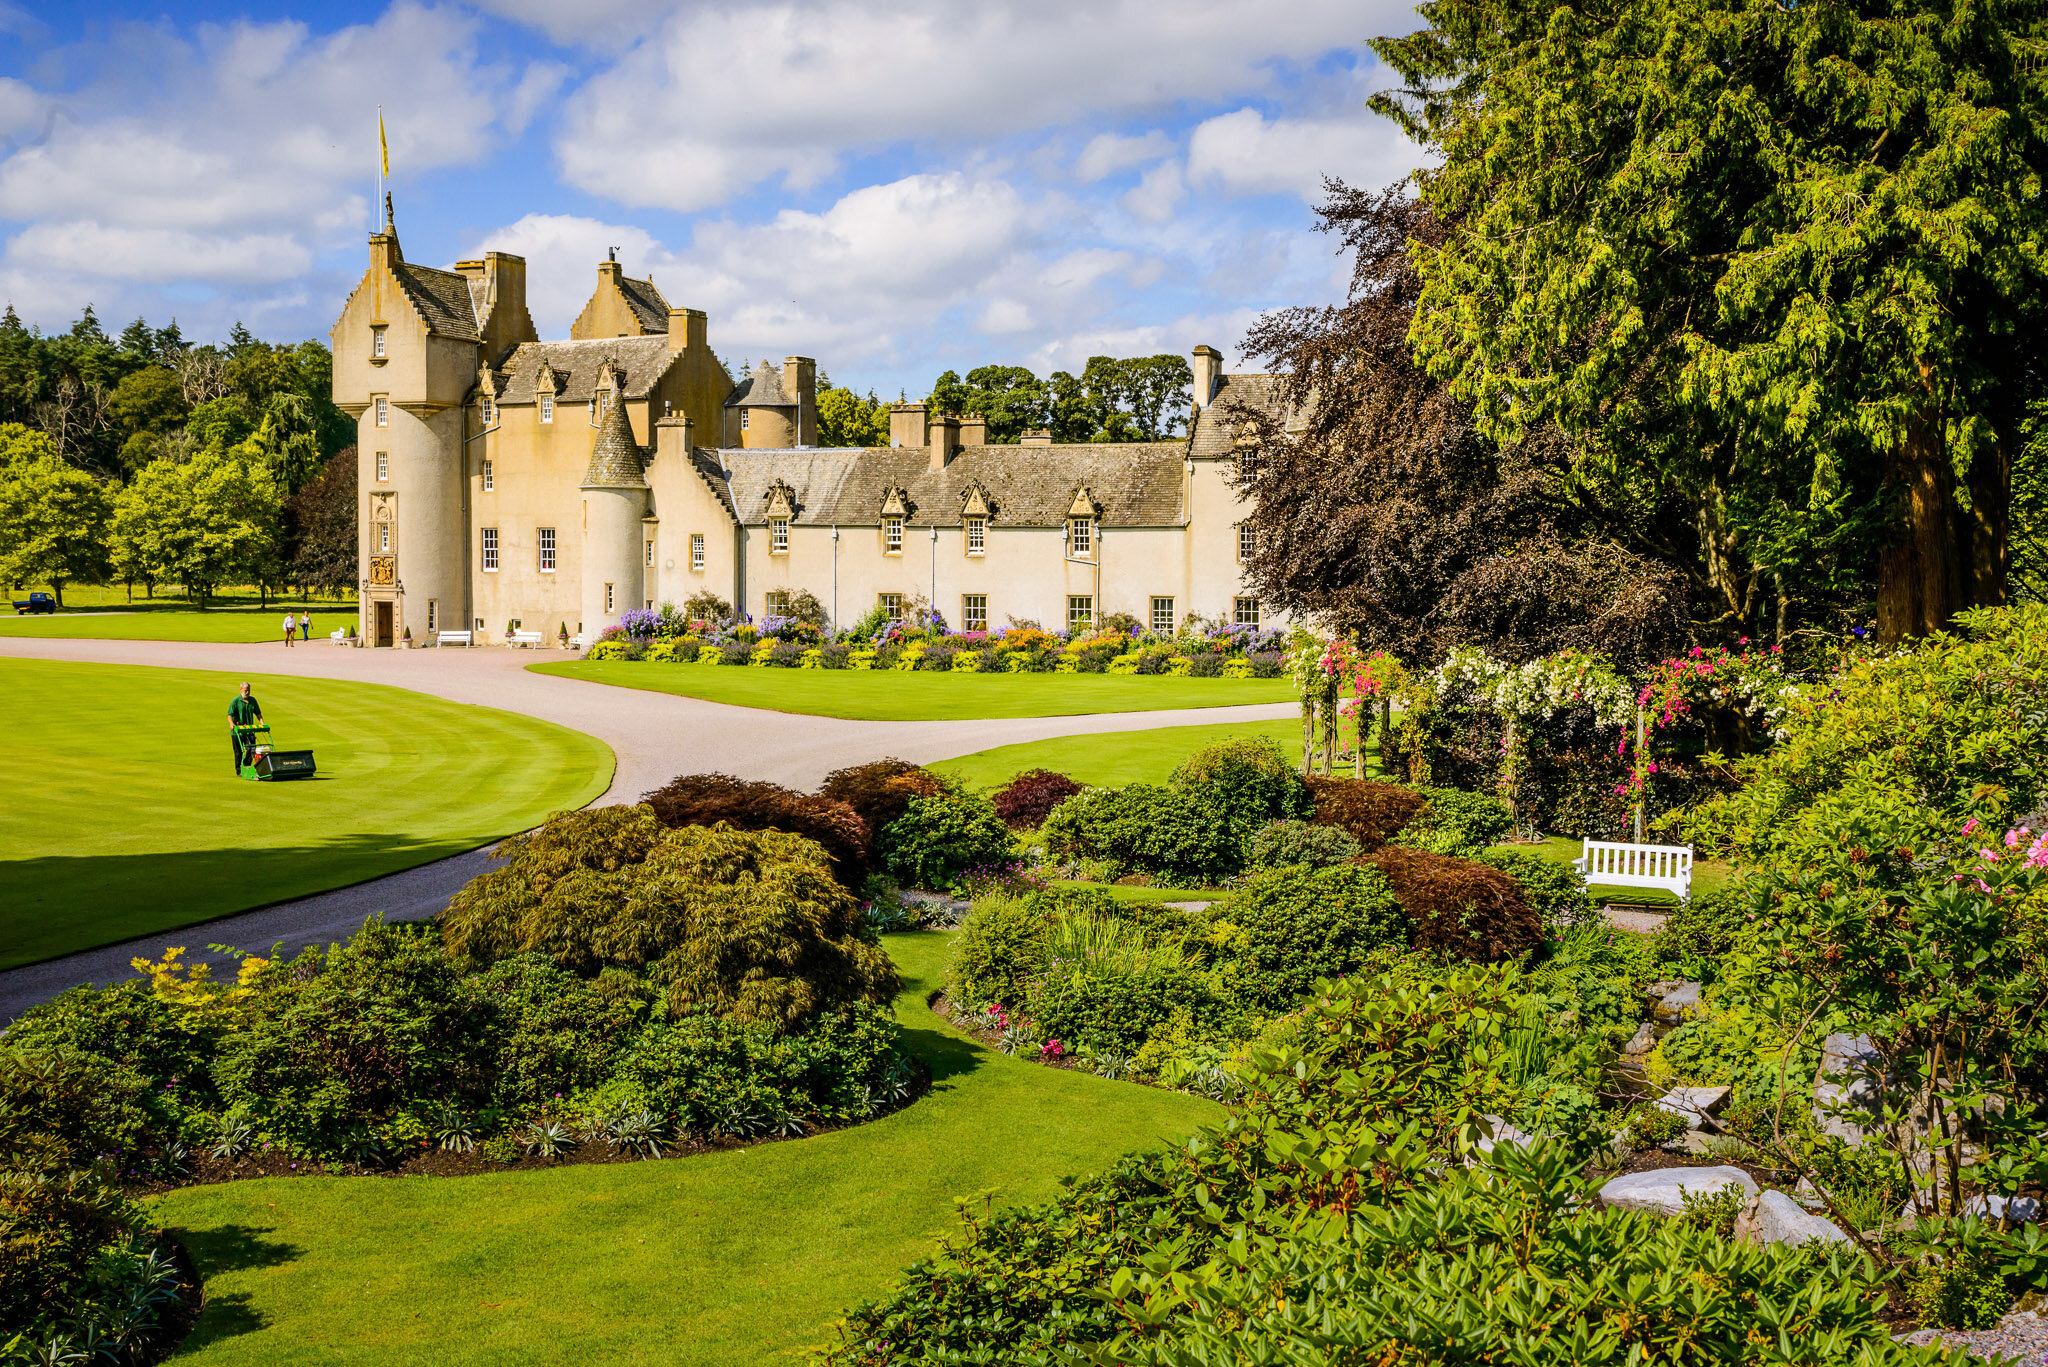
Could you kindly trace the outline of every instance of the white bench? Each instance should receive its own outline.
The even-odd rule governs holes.
[[[436,642],[437,646],[460,645],[469,648],[473,643],[473,633],[469,631],[438,631]]]
[[[1583,840],[1582,856],[1572,863],[1586,884],[1667,890],[1683,902],[1689,901],[1693,858],[1692,847]]]
[[[330,634],[329,640],[338,644],[346,642],[348,638],[345,629],[338,628]]]
[[[567,649],[581,651],[585,649],[585,638],[581,633],[568,638]]]
[[[541,633],[526,631],[511,631],[507,637],[507,646],[512,647],[539,648],[543,640]]]

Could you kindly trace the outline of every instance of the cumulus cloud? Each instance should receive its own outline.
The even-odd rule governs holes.
[[[1235,0],[1189,0],[1165,18],[1150,0],[996,0],[968,7],[945,0],[765,0],[755,4],[675,10],[571,96],[557,149],[565,176],[578,187],[628,205],[691,211],[723,203],[746,188],[776,179],[797,189],[819,183],[849,154],[890,144],[1000,137],[1170,106],[1184,99],[1270,92],[1284,86],[1283,71],[1374,32],[1411,25],[1410,7],[1388,0],[1297,0],[1284,24]],[[1111,143],[1096,154],[1104,165],[1130,149]]]
[[[1173,152],[1173,142],[1162,130],[1152,130],[1141,136],[1133,136],[1105,133],[1092,138],[1075,161],[1074,172],[1077,179],[1085,183],[1096,181],[1127,168],[1159,160]]]
[[[374,104],[385,104],[394,168],[413,174],[482,159],[501,118],[530,116],[562,80],[561,69],[541,67],[520,77],[479,60],[473,18],[401,2],[370,23],[319,36],[297,22],[203,26],[187,41],[157,29],[123,29],[108,45],[126,56],[95,85],[55,94],[0,86],[0,131],[47,108],[47,134],[18,144],[0,160],[0,217],[31,224],[7,244],[7,264],[157,282],[274,281],[305,270],[315,252],[368,228],[374,210],[366,190],[375,168]],[[239,276],[228,262],[236,250],[248,253]]]
[[[1197,183],[1215,183],[1235,193],[1291,193],[1311,200],[1319,198],[1324,175],[1341,175],[1352,183],[1368,187],[1388,183],[1423,163],[1421,151],[1384,122],[1360,113],[1337,117],[1268,119],[1257,109],[1245,108],[1202,122],[1191,135],[1187,160],[1188,179]]]
[[[1152,168],[1141,178],[1140,183],[1121,198],[1122,206],[1135,217],[1150,223],[1163,223],[1171,219],[1187,191],[1179,163],[1169,161]]]

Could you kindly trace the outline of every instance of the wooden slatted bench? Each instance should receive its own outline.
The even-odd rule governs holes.
[[[507,643],[508,647],[540,648],[543,640],[541,633],[530,631],[513,631],[508,634]]]
[[[473,631],[438,631],[436,645],[442,647],[453,645],[468,647],[473,644]]]
[[[1689,902],[1694,851],[1689,847],[1584,840],[1581,857],[1572,863],[1586,884],[1667,890],[1683,902]]]

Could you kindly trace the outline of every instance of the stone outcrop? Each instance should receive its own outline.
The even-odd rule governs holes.
[[[1815,1123],[1824,1134],[1836,1136],[1852,1147],[1860,1144],[1880,1121],[1884,1062],[1869,1036],[1839,1033],[1826,1036],[1813,1090]]]
[[[1810,1242],[1847,1243],[1850,1237],[1830,1220],[1802,1209],[1798,1202],[1784,1192],[1773,1190],[1764,1192],[1739,1215],[1733,1229],[1737,1239],[1756,1244],[1783,1244],[1798,1245]]]
[[[1679,1116],[1685,1120],[1689,1129],[1695,1130],[1711,1126],[1710,1116],[1727,1102],[1731,1089],[1726,1086],[1696,1086],[1674,1088],[1656,1101],[1655,1106],[1659,1109]]]
[[[1665,1026],[1674,1026],[1682,1022],[1688,1013],[1697,1013],[1701,1005],[1701,983],[1684,980],[1668,980],[1650,984],[1646,991],[1654,1021]]]
[[[1607,1182],[1598,1193],[1602,1204],[1615,1209],[1644,1211],[1669,1216],[1683,1214],[1685,1193],[1690,1192],[1696,1197],[1713,1194],[1731,1187],[1739,1188],[1744,1194],[1745,1204],[1752,1203],[1760,1191],[1753,1179],[1741,1169],[1730,1166],[1668,1168],[1625,1175]]]

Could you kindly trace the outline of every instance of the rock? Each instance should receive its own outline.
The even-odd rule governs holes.
[[[1708,1123],[1711,1113],[1726,1103],[1731,1089],[1726,1086],[1676,1087],[1655,1102],[1658,1109],[1680,1116],[1686,1120],[1689,1129],[1698,1130]]]
[[[1824,1134],[1836,1136],[1852,1147],[1860,1144],[1880,1119],[1884,1063],[1869,1036],[1838,1033],[1826,1037],[1813,1091],[1815,1123]]]
[[[1648,1054],[1654,1047],[1658,1039],[1653,1022],[1645,1021],[1640,1026],[1637,1032],[1622,1048],[1623,1055],[1639,1058]]]
[[[1798,1245],[1814,1241],[1834,1243],[1850,1243],[1849,1236],[1830,1220],[1803,1210],[1792,1197],[1781,1191],[1772,1190],[1764,1192],[1744,1210],[1735,1223],[1734,1232],[1737,1239],[1761,1245],[1782,1244]]]
[[[1696,1196],[1714,1193],[1732,1185],[1744,1191],[1746,1203],[1758,1194],[1757,1185],[1744,1170],[1730,1166],[1712,1166],[1662,1169],[1620,1176],[1606,1183],[1599,1192],[1600,1201],[1609,1208],[1647,1211],[1661,1215],[1674,1216],[1683,1213],[1683,1193],[1690,1191]]]
[[[2032,1197],[2018,1197],[2010,1199],[1994,1194],[1981,1194],[1967,1199],[1965,1205],[1967,1213],[1990,1219],[2006,1219],[2014,1223],[2025,1224],[2037,1223],[2041,1220],[2042,1208],[2040,1201]]]
[[[1824,1207],[1824,1202],[1819,1191],[1812,1182],[1810,1178],[1802,1177],[1793,1192],[1794,1199],[1809,1209],[1819,1209]]]
[[[1652,1010],[1653,1020],[1671,1025],[1682,1023],[1688,1012],[1697,1013],[1701,1005],[1701,985],[1697,982],[1677,981],[1653,985],[1652,992],[1655,998]],[[1666,989],[1661,993],[1654,992],[1657,986]]]
[[[1476,1147],[1481,1154],[1490,1154],[1496,1145],[1503,1144],[1525,1147],[1534,1142],[1534,1137],[1508,1122],[1504,1118],[1493,1115],[1483,1115],[1490,1129],[1490,1135],[1478,1139]]]

